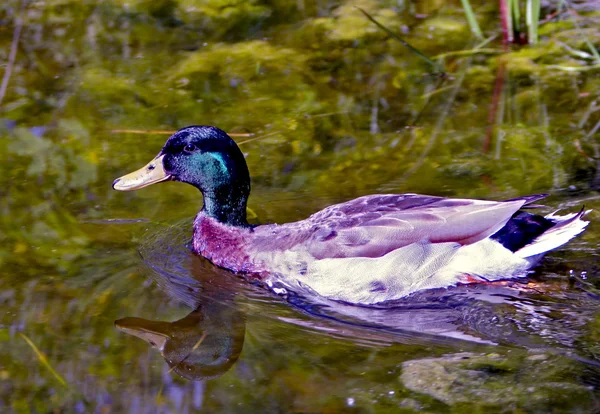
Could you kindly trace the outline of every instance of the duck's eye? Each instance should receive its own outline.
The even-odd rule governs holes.
[[[191,144],[187,144],[184,148],[184,151],[189,153],[193,152],[197,150],[197,147],[195,145]]]

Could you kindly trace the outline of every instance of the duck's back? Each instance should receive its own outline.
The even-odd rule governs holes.
[[[273,249],[281,248],[286,249],[304,249],[316,259],[361,257],[370,258],[380,257],[392,251],[415,243],[424,242],[435,244],[451,242],[461,245],[468,245],[486,238],[500,230],[515,213],[530,199],[526,198],[500,202],[464,199],[454,199],[414,194],[400,195],[370,195],[328,207],[301,221],[277,226],[261,226],[256,229],[264,238],[260,245],[271,245]]]

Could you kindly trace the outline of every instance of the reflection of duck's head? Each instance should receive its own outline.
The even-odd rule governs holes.
[[[245,332],[245,322],[242,314],[230,306],[212,301],[203,305],[182,319],[172,322],[153,321],[140,318],[128,317],[115,321],[116,327],[122,331],[143,339],[159,350],[173,371],[190,380],[198,380],[215,378],[225,373],[237,360],[242,350]]]

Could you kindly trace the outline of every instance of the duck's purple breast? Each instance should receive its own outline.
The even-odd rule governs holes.
[[[206,216],[201,211],[196,218],[194,224],[194,231],[192,243],[194,253],[198,254],[208,259],[217,266],[225,268],[235,272],[239,272],[250,273],[259,275],[265,271],[263,263],[258,263],[250,257],[249,248],[252,238],[252,229],[242,228],[226,225]]]

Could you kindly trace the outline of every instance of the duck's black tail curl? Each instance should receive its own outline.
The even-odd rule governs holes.
[[[510,251],[514,252],[529,244],[545,232],[556,225],[557,223],[540,215],[533,214],[520,211],[515,214],[507,223],[507,224],[490,238],[497,241]]]

